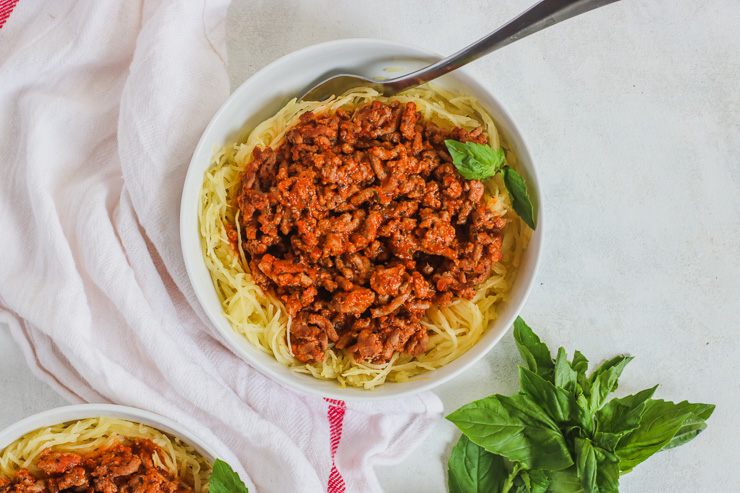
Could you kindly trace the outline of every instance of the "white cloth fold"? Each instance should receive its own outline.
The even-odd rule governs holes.
[[[73,402],[113,402],[147,409],[173,418],[208,440],[223,458],[237,466],[252,491],[274,492],[315,491],[381,491],[371,465],[404,458],[421,442],[441,414],[441,402],[431,393],[376,404],[333,403],[286,388],[257,372],[224,346],[217,332],[207,323],[187,278],[179,246],[179,201],[188,162],[204,127],[229,93],[224,35],[228,0],[164,0],[87,2],[19,0],[0,32],[0,232],[0,321],[7,322],[34,372]]]

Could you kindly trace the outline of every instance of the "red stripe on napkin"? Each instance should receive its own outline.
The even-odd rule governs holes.
[[[342,435],[343,421],[346,410],[346,405],[344,401],[324,398],[329,404],[327,416],[330,424],[330,449],[332,462],[332,466],[327,487],[327,493],[345,493],[346,489],[344,480],[336,466],[335,459],[335,455]]]
[[[11,13],[15,7],[19,0],[0,0],[0,28],[2,28]]]

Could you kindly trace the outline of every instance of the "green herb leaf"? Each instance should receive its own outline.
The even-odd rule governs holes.
[[[567,469],[559,471],[553,471],[546,473],[550,482],[548,493],[582,493],[584,492],[581,481],[576,472],[576,467],[574,466]]]
[[[520,463],[514,463],[512,468],[503,486],[503,491],[510,493],[529,493],[529,489],[522,476],[523,471],[525,471]]]
[[[526,476],[530,493],[546,493],[548,489],[550,482],[545,472],[538,470],[529,470],[522,472],[522,477]]]
[[[618,356],[603,363],[590,377],[586,376],[589,361],[577,350],[569,364],[565,349],[560,348],[554,362],[548,348],[520,317],[516,319],[513,334],[519,351],[527,366],[519,368],[521,391],[510,397],[494,395],[466,405],[447,417],[470,439],[467,444],[458,444],[455,449],[465,447],[479,454],[485,454],[477,446],[491,454],[489,469],[497,472],[495,487],[486,486],[486,491],[513,493],[618,493],[620,474],[624,474],[656,452],[687,443],[706,428],[706,422],[716,407],[708,404],[677,403],[651,399],[658,386],[606,403],[608,394],[617,389],[619,376],[632,357]],[[451,466],[456,460],[450,458],[450,491],[477,491],[461,489],[459,477],[488,477],[480,471],[482,460],[474,464]],[[510,460],[514,467],[507,467]]]
[[[618,466],[619,460],[615,455],[598,447],[594,447],[596,453],[597,463],[597,484],[599,493],[618,493],[620,471]]]
[[[520,366],[519,371],[521,386],[521,392],[529,396],[558,424],[564,424],[570,422],[576,407],[576,402],[573,395],[560,388],[559,388],[535,373]]]
[[[463,435],[453,449],[448,464],[448,485],[450,493],[477,493],[481,492],[504,493],[503,487],[509,473],[501,456],[489,452],[469,440],[467,436]]]
[[[596,462],[596,483],[599,493],[618,493],[619,477],[618,461],[617,457],[612,454],[605,451],[599,447],[593,446]],[[548,493],[583,493],[587,490],[584,490],[581,478],[578,477],[577,466],[572,467],[561,471],[556,471],[548,472],[547,474],[551,482]]]
[[[634,358],[621,355],[613,358],[604,362],[589,378],[592,384],[596,380],[603,374],[607,373],[611,369],[620,367],[624,368],[624,365],[626,365],[625,360],[631,360]]]
[[[606,362],[589,377],[589,382],[591,386],[589,400],[590,409],[595,412],[602,406],[605,401],[608,394],[616,390],[618,386],[618,379],[624,368],[633,358],[624,356],[618,356]]]
[[[572,369],[579,374],[583,374],[584,376],[588,369],[588,365],[589,361],[580,351],[576,350],[571,364]]]
[[[598,491],[596,483],[597,471],[597,466],[596,453],[594,448],[589,439],[582,439],[577,437],[575,440],[576,466],[577,475],[581,480],[581,485],[586,493],[595,493]]]
[[[555,361],[554,372],[554,382],[555,386],[564,390],[572,394],[575,394],[577,385],[577,372],[572,369],[570,364],[567,360],[567,355],[564,348],[560,347]]]
[[[588,436],[592,436],[595,431],[595,413],[591,411],[587,399],[584,394],[579,394],[576,399],[577,408],[576,409],[576,423],[584,432]]]
[[[651,398],[658,386],[657,385],[652,388],[644,390],[636,394],[630,395],[620,399],[613,399],[596,413],[597,427],[597,432],[621,436],[635,429],[639,426],[647,401]]]
[[[590,394],[590,385],[586,376],[586,373],[588,369],[588,359],[576,349],[571,364],[572,369],[577,373],[577,378],[578,390],[582,393]]]
[[[553,382],[554,366],[550,351],[546,344],[542,343],[539,338],[526,324],[521,317],[517,317],[514,323],[514,329],[513,333],[518,349],[528,368],[542,377],[546,380]]]
[[[598,431],[593,434],[595,443],[596,443],[603,448],[608,451],[613,452],[617,446],[619,441],[623,435],[605,432],[600,432]]]
[[[523,470],[522,465],[517,462],[512,464],[511,469],[502,489],[502,491],[510,493],[528,493],[529,489],[525,483],[524,485],[524,479],[520,476]]]
[[[209,493],[248,493],[248,489],[239,476],[226,462],[217,459],[213,465],[213,470],[210,479],[210,484]]]
[[[535,223],[533,207],[527,191],[525,180],[511,167],[505,165],[502,169],[502,173],[505,186],[511,198],[512,204],[515,211],[524,221],[530,228],[535,229]]]
[[[455,165],[462,176],[469,180],[482,180],[493,176],[500,171],[505,162],[505,155],[502,148],[495,150],[488,146],[471,142],[463,143],[453,140],[446,140],[445,143]]]
[[[469,180],[482,180],[492,177],[497,173],[501,172],[505,187],[510,196],[514,210],[530,228],[535,229],[534,211],[528,193],[524,179],[512,168],[505,164],[505,152],[500,146],[496,151],[489,146],[470,142],[463,143],[453,140],[444,140],[455,166],[463,177]]]
[[[619,467],[622,472],[628,471],[668,445],[687,421],[692,428],[695,417],[702,419],[712,414],[714,406],[702,404],[692,404],[685,401],[677,404],[669,401],[657,400],[649,400],[646,405],[639,427],[621,438],[615,452],[620,460]],[[694,415],[693,410],[699,412],[701,416]]]
[[[687,419],[679,430],[669,443],[660,450],[665,450],[679,446],[689,442],[707,427],[705,420],[709,418],[713,412],[715,407],[714,405],[700,404],[693,404],[691,408],[692,415]]]
[[[514,480],[511,488],[508,493],[530,493],[530,491],[526,484],[524,480],[521,476],[517,476]]]
[[[490,452],[501,455],[514,462],[518,462],[528,469],[558,470],[568,467],[573,463],[564,438],[556,423],[528,396],[518,394],[510,397],[495,395],[473,402],[457,410],[447,417],[472,441]]]

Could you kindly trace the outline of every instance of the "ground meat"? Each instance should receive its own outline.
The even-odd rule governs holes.
[[[386,362],[397,352],[419,355],[427,349],[428,333],[419,322],[433,303],[445,305],[460,297],[471,299],[477,286],[489,276],[494,262],[500,260],[501,232],[505,222],[482,203],[484,187],[479,180],[465,180],[457,171],[443,141],[447,139],[486,144],[486,138],[479,127],[470,133],[461,128],[445,129],[424,121],[413,102],[384,104],[375,101],[350,114],[340,109],[333,115],[302,114],[298,124],[286,132],[284,143],[277,148],[255,148],[252,160],[242,174],[237,198],[242,242],[253,277],[262,288],[280,297],[293,320],[290,331],[291,346],[296,358],[305,363],[321,362],[329,346],[347,350],[357,361]]]
[[[22,469],[12,478],[0,478],[0,493],[42,493],[50,492],[44,479],[38,479],[31,475],[27,469]]]
[[[54,451],[51,448],[43,450],[36,465],[48,475],[64,473],[78,465],[82,462],[82,458],[79,454]]]
[[[185,493],[193,491],[173,479],[167,472],[156,468],[152,459],[154,454],[160,453],[160,447],[148,440],[135,440],[130,448],[117,443],[86,455],[46,449],[41,453],[36,465],[42,472],[42,476],[35,477],[26,469],[22,469],[12,478],[0,478],[0,493],[54,493],[61,492],[114,493]]]

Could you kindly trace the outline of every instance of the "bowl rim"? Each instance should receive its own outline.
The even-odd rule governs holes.
[[[212,464],[218,456],[214,450],[207,442],[190,432],[186,427],[171,419],[156,413],[133,407],[113,404],[92,404],[69,405],[50,409],[26,417],[0,430],[0,453],[12,443],[29,433],[44,427],[83,419],[101,417],[122,419],[150,426],[180,439],[192,447]]]
[[[216,112],[203,132],[193,152],[184,183],[180,206],[180,244],[188,277],[199,304],[207,315],[209,321],[226,341],[227,348],[259,372],[293,389],[325,398],[356,402],[378,401],[413,395],[436,387],[459,375],[484,357],[505,335],[524,306],[533,288],[540,266],[544,248],[545,202],[535,164],[537,160],[526,142],[526,138],[514,119],[493,93],[461,67],[450,74],[466,82],[477,84],[496,104],[499,111],[507,121],[505,128],[507,134],[516,134],[519,138],[521,147],[530,158],[527,169],[528,183],[533,184],[537,199],[537,230],[533,232],[533,239],[537,236],[536,249],[533,253],[531,276],[521,296],[514,304],[511,318],[495,337],[482,346],[482,340],[445,367],[467,357],[467,361],[446,374],[434,373],[442,368],[420,375],[414,386],[397,390],[386,390],[381,394],[376,391],[349,387],[345,388],[326,386],[327,381],[316,379],[305,381],[294,378],[295,373],[286,366],[276,369],[263,364],[254,358],[236,342],[235,337],[242,338],[225,318],[221,308],[218,314],[204,300],[204,290],[214,290],[213,284],[209,282],[207,287],[195,284],[195,266],[190,254],[189,237],[185,234],[190,228],[191,217],[187,214],[191,205],[188,200],[191,196],[192,181],[197,183],[196,200],[203,180],[201,173],[195,173],[197,158],[205,149],[214,149],[213,140],[206,140],[217,123],[235,102],[250,89],[250,81],[258,80],[270,71],[292,59],[338,46],[352,47],[373,44],[379,47],[402,50],[401,56],[420,59],[424,57],[441,59],[441,55],[430,50],[407,43],[371,38],[350,38],[329,41],[307,46],[281,56],[254,73],[237,87]],[[380,388],[397,385],[401,386],[412,382],[386,382]],[[198,263],[204,263],[202,250],[198,247]],[[478,347],[482,348],[475,354],[470,354]],[[502,127],[501,123],[496,119],[497,126]],[[530,240],[529,250],[534,242]],[[484,333],[490,330],[490,325]]]

